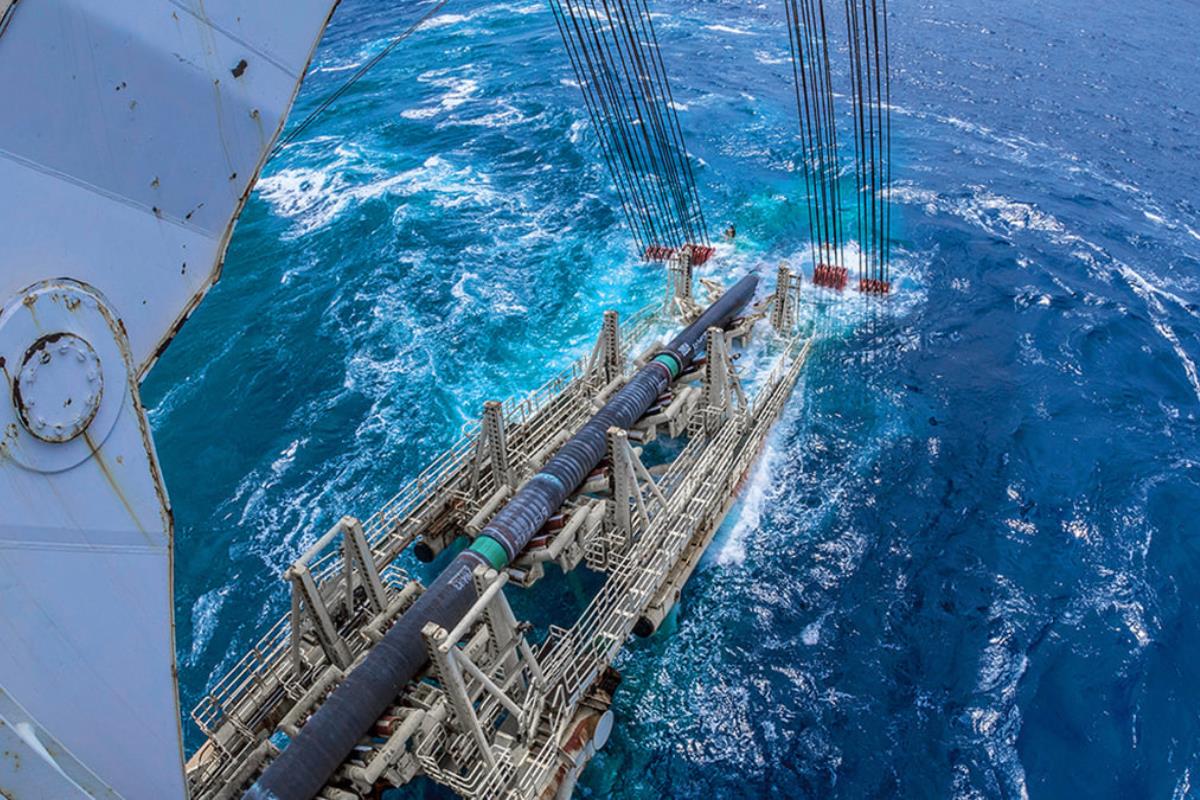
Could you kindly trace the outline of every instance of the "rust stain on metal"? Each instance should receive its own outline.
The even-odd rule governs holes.
[[[18,441],[19,433],[16,423],[9,423],[5,429],[3,438],[0,441],[0,457],[9,457],[12,445]]]
[[[159,505],[161,521],[167,537],[168,559],[172,560],[174,518],[169,499],[155,453],[145,410],[141,402],[139,390],[139,377],[130,347],[128,333],[122,318],[114,316],[106,305],[101,303],[98,308],[112,330],[120,330],[120,335],[117,340],[128,372],[127,382],[131,400],[137,415],[138,427],[151,476],[151,480]],[[86,284],[79,284],[90,292],[95,293],[94,289]],[[172,628],[175,621],[172,615]],[[88,440],[89,448],[93,443]],[[147,362],[147,368],[153,361]],[[198,297],[204,296],[202,291]]]
[[[231,71],[232,75],[236,78],[240,78],[245,72],[248,66],[247,60],[243,58],[238,63]]]
[[[236,224],[262,171],[270,157],[270,147],[263,147],[259,160],[252,172],[224,229],[216,251],[216,258],[208,278],[189,300],[177,317],[170,329],[152,355],[143,362],[135,365],[138,383],[143,379],[210,290],[221,278],[226,252]],[[321,38],[319,34],[314,40],[304,64],[299,71],[300,77],[308,73]],[[318,33],[323,35],[341,1],[337,0],[331,4],[329,11]],[[282,132],[288,116],[284,113],[277,120],[271,142],[276,141]],[[302,80],[297,80],[287,106],[290,110],[300,90]],[[198,0],[197,7],[199,18],[207,21],[207,14],[202,0]],[[172,16],[179,22],[178,16],[173,12]]]
[[[36,311],[36,307],[38,298],[35,294],[27,294],[22,300],[22,305],[25,306],[29,313],[35,326],[40,329],[41,327]]]
[[[162,340],[148,362],[148,366],[154,364],[162,355],[167,349],[173,341],[176,335],[186,320],[186,318],[175,325],[166,338]]]
[[[21,364],[26,364],[32,360],[40,349],[41,353],[39,357],[43,364],[48,363],[50,355],[46,348],[69,334],[63,332],[53,334],[41,337],[32,345],[28,348]],[[28,429],[32,432],[32,420],[28,419],[26,409],[20,388],[20,383],[10,378],[6,368],[4,373],[9,379],[12,401],[14,408]]]
[[[250,112],[250,116],[256,126],[260,146],[269,150],[270,141],[268,141],[266,129],[265,130],[259,109],[253,108]]]
[[[94,459],[102,474],[141,533],[146,534],[145,530],[133,507],[124,493],[119,483],[105,462],[89,433],[85,431],[83,437]]]

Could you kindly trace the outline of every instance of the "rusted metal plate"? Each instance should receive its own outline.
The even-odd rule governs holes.
[[[16,5],[0,0],[0,34],[0,286],[0,691],[19,700],[30,723],[59,749],[46,758],[0,761],[0,794],[20,786],[14,797],[75,797],[59,779],[64,773],[88,797],[176,800],[185,796],[174,656],[170,508],[138,390],[139,380],[216,278],[234,222],[276,137],[335,0],[292,0],[284,13],[250,0],[24,0]],[[75,763],[97,780],[92,789],[52,766]]]
[[[183,797],[176,697],[171,584],[171,517],[144,414],[138,404],[133,360],[118,320],[95,291],[83,284],[55,280],[30,287],[0,309],[0,373],[8,390],[0,393],[0,614],[0,685],[71,756],[126,798]],[[90,375],[103,376],[105,389],[75,435],[67,437],[68,408],[87,397]],[[65,424],[60,436],[52,436],[36,422],[44,416],[48,427]],[[60,362],[85,369],[82,374],[59,368]],[[0,761],[0,787],[11,778]],[[58,797],[52,791],[28,796]]]
[[[215,279],[234,220],[282,124],[334,0],[293,0],[284,12],[269,4],[220,0],[126,0],[98,3],[87,0],[41,0],[20,4],[0,44],[0,108],[0,187],[0,217],[6,221],[0,250],[0,298],[38,279],[68,275],[100,288],[125,323],[140,374]]]

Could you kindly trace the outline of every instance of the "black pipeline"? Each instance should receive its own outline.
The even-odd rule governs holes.
[[[607,431],[611,428],[629,429],[642,417],[675,378],[687,370],[702,347],[708,328],[725,327],[751,302],[758,279],[749,275],[731,288],[641,370],[533,477],[493,519],[470,548],[459,555],[335,690],[294,739],[245,795],[243,800],[310,800],[321,790],[370,727],[425,666],[427,658],[421,631],[431,621],[448,630],[464,617],[477,598],[471,575],[480,564],[500,570],[514,559],[607,454]]]

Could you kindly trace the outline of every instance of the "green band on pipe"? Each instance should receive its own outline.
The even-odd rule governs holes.
[[[502,545],[486,535],[477,539],[469,549],[481,555],[490,563],[493,568],[498,570],[504,568],[508,562],[507,554]]]
[[[655,357],[654,361],[665,365],[669,370],[672,378],[678,378],[682,370],[682,366],[676,357],[670,353],[664,352]]]

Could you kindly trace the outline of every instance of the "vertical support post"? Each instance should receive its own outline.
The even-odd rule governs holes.
[[[484,615],[496,652],[504,652],[512,641],[515,637],[515,622],[510,625],[500,609],[500,605],[508,605],[503,592],[497,592],[493,600],[484,607]],[[481,565],[474,570],[473,577],[477,596],[482,597],[487,589],[498,578],[498,573],[494,570]],[[505,674],[510,674],[517,665],[516,653],[510,653],[504,664]]]
[[[694,299],[693,284],[693,266],[690,251],[684,247],[668,261],[668,296],[667,301],[668,307],[676,309],[682,317],[688,318],[697,310]]]
[[[469,493],[472,498],[478,499],[480,492],[480,481],[482,473],[482,465],[485,458],[487,446],[487,434],[481,425],[480,431],[472,448]]]
[[[494,479],[497,487],[506,485],[511,489],[516,489],[516,481],[510,462],[505,423],[502,404],[495,401],[490,401],[485,404],[483,420],[483,434],[486,438]]]
[[[622,355],[620,337],[619,316],[616,311],[609,310],[604,312],[604,318],[601,336],[601,346],[602,350],[604,385],[608,384],[624,374],[625,365]]]
[[[706,429],[711,433],[723,418],[729,406],[729,370],[724,331],[714,326],[708,330],[706,336],[706,358],[703,385],[703,399]]]
[[[586,377],[597,389],[605,387],[623,375],[625,370],[625,362],[621,348],[619,316],[616,311],[608,310],[604,312],[601,331],[593,349],[588,363]]]
[[[343,535],[341,544],[343,589],[342,596],[342,606],[347,617],[353,614],[355,581],[355,557],[350,539],[350,533],[348,528],[339,522],[338,526],[341,530]]]
[[[627,431],[615,427],[608,430],[609,452],[612,467],[610,479],[612,495],[610,511],[612,524],[622,537],[622,551],[634,542],[635,534],[647,530],[650,524],[650,517],[645,498],[639,480],[645,481],[662,506],[666,505],[666,500],[628,441]],[[635,528],[633,512],[636,508],[639,526]]]
[[[285,574],[286,578],[293,583],[293,609],[301,602],[314,622],[314,628],[321,646],[332,663],[343,669],[349,666],[351,660],[348,647],[338,633],[318,588],[307,566],[298,562],[290,567]],[[301,626],[297,626],[293,621],[293,636],[298,637]]]
[[[781,265],[778,270],[776,288],[771,317],[771,324],[780,335],[789,335],[797,322],[797,299],[796,295],[799,289],[799,276],[794,276],[786,265]]]
[[[293,663],[293,674],[296,679],[300,678],[304,667],[302,652],[303,618],[301,602],[301,594],[294,585],[291,600],[291,612],[290,621],[291,625],[290,644]]]
[[[497,766],[495,759],[466,689],[465,682],[454,655],[456,648],[452,642],[444,653],[441,645],[447,640],[448,634],[446,630],[431,621],[423,628],[422,633],[426,641],[428,651],[449,698],[459,725],[472,738],[489,767],[494,770]]]
[[[747,406],[747,399],[736,371],[725,333],[719,328],[713,327],[707,331],[705,372],[703,382],[703,418],[706,432],[711,433],[732,413],[739,412],[744,419]]]
[[[374,614],[380,614],[387,606],[385,590],[372,551],[361,522],[356,518],[348,516],[342,519],[339,524],[343,531],[344,545],[350,556],[347,560],[347,568],[353,571],[354,563],[358,566],[369,606]],[[348,585],[352,602],[354,586],[351,581]]]
[[[627,462],[626,453],[628,447],[627,432],[617,427],[612,427],[607,432],[610,466],[611,497],[609,510],[611,523],[620,537],[620,548],[622,552],[633,542],[632,506],[631,500],[636,487],[633,473]]]

